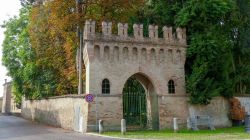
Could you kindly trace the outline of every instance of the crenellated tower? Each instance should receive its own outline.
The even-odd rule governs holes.
[[[156,129],[159,128],[165,128],[170,120],[162,121],[163,120],[170,117],[170,114],[160,110],[161,108],[168,107],[167,100],[181,96],[185,96],[185,75],[184,66],[186,59],[186,28],[177,28],[174,34],[172,27],[165,26],[161,29],[156,25],[149,25],[148,27],[149,37],[144,37],[143,32],[145,27],[141,24],[133,24],[133,36],[128,35],[128,23],[118,23],[117,28],[118,29],[117,34],[113,34],[112,31],[114,25],[110,22],[102,22],[102,26],[101,33],[96,32],[96,22],[88,19],[85,24],[84,33],[84,48],[83,57],[86,70],[86,93],[90,93],[96,95],[97,99],[94,104],[89,104],[89,112],[88,123],[95,124],[96,120],[93,119],[97,113],[98,119],[104,119],[109,124],[115,124],[119,125],[123,115],[121,111],[123,108],[122,97],[124,85],[129,78],[132,77],[138,79],[145,89],[147,96],[147,109],[148,127]],[[183,115],[183,111],[179,110],[179,113],[173,113],[177,116],[184,117],[188,114]],[[159,38],[159,30],[163,30],[163,38]],[[112,110],[108,109],[112,105]],[[97,112],[95,108],[99,108]]]

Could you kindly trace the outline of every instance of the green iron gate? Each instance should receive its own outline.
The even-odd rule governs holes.
[[[141,129],[146,127],[147,123],[147,119],[146,96],[145,91],[143,87],[136,79],[131,78],[129,79],[128,79],[124,87],[123,92],[123,116],[126,121],[128,126],[139,126]]]

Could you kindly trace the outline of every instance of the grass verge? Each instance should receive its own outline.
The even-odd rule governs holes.
[[[207,130],[194,131],[188,130],[180,130],[179,132],[175,133],[171,130],[151,131],[152,130],[143,131],[139,131],[127,132],[126,135],[121,135],[121,133],[119,132],[105,132],[103,135],[116,137],[133,139],[158,140],[246,140],[250,140],[250,134],[246,133],[244,127],[233,127],[231,128],[219,128],[213,131]]]

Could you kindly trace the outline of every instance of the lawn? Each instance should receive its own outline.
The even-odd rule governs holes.
[[[159,140],[240,140],[250,140],[250,134],[246,133],[245,132],[244,127],[233,127],[231,128],[220,128],[213,131],[207,130],[194,131],[188,130],[181,130],[177,133],[175,133],[171,130],[153,131],[141,131],[127,132],[126,135],[121,135],[121,133],[119,132],[105,132],[103,135],[116,137],[134,139],[140,139]]]

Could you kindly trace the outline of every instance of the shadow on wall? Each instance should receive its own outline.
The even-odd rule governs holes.
[[[41,122],[44,123],[55,126],[60,127],[61,127],[61,120],[59,116],[59,111],[55,110],[51,111],[41,110],[36,108],[34,111],[35,115],[35,121]]]
[[[217,97],[213,99],[209,105],[189,105],[189,113],[190,117],[199,116],[199,115],[203,116],[204,115],[209,116],[212,118],[213,124],[216,127],[231,127],[232,125],[231,121],[229,117],[229,113],[230,107],[229,101],[225,98],[221,97]]]
[[[35,121],[43,123],[57,127],[62,127],[61,120],[59,116],[59,111],[56,110],[50,111],[43,110],[35,108],[34,109],[22,108],[22,116],[27,119],[32,119],[32,121]]]

